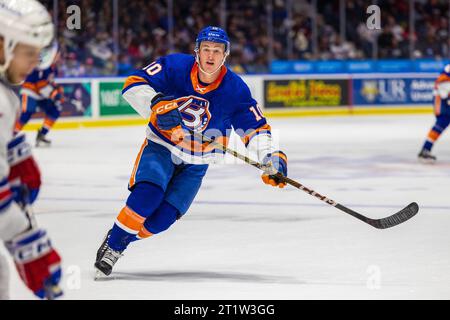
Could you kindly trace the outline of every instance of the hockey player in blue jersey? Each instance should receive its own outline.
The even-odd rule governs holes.
[[[52,51],[53,59],[47,59],[53,63],[51,64],[37,68],[27,77],[20,90],[21,106],[22,113],[16,123],[15,130],[16,134],[21,131],[23,127],[27,124],[33,114],[39,109],[45,113],[45,117],[41,128],[38,130],[36,138],[36,146],[45,145],[50,145],[51,141],[46,136],[60,115],[60,110],[64,101],[63,88],[55,83],[54,79],[57,74],[56,61],[58,56],[56,42]]]
[[[97,252],[95,266],[100,274],[109,275],[114,265],[131,242],[149,237],[164,231],[187,212],[199,189],[209,164],[222,153],[205,142],[197,140],[188,134],[188,129],[200,133],[226,145],[232,127],[238,133],[248,149],[256,153],[258,160],[271,168],[261,176],[264,183],[284,188],[285,183],[279,180],[273,173],[287,174],[287,156],[272,146],[271,129],[244,81],[224,65],[226,59],[230,52],[230,44],[226,32],[218,27],[207,27],[200,32],[196,40],[195,56],[184,54],[173,54],[162,57],[141,70],[135,72],[127,78],[122,92],[123,96],[140,115],[149,120],[146,138],[139,152],[130,178],[128,187],[131,192],[125,204]]]
[[[427,163],[432,163],[436,161],[436,156],[431,154],[431,150],[437,140],[450,123],[450,64],[444,67],[444,69],[435,82],[433,95],[434,107],[434,111],[436,118],[435,123],[428,133],[427,138],[418,156],[420,161]]]

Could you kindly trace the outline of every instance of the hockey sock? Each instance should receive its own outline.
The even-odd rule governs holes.
[[[42,126],[40,130],[40,132],[44,135],[46,135],[50,130],[53,126],[56,120],[51,118],[46,117]]]
[[[155,213],[150,216],[145,220],[143,228],[139,233],[137,237],[140,238],[145,238],[150,236],[161,232],[166,230],[176,221],[178,216],[179,216],[179,212],[176,208],[166,201],[164,201],[161,205],[155,212]]]
[[[450,117],[439,116],[435,124],[429,132],[426,140],[423,146],[423,149],[430,151],[431,151],[432,148],[434,144],[439,138],[443,131],[446,129],[450,122]]]
[[[120,251],[124,251],[130,242],[137,240],[136,236],[140,231],[146,218],[154,212],[162,202],[164,196],[164,192],[162,188],[154,184],[145,182],[140,182],[133,189],[127,200],[126,205],[120,212],[115,222],[109,239],[108,244],[113,250]]]

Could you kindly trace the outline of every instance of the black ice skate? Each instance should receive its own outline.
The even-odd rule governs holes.
[[[424,163],[433,163],[437,160],[435,156],[431,154],[430,150],[422,149],[418,156],[419,160],[420,161]]]
[[[51,140],[50,140],[43,134],[42,134],[41,130],[38,130],[38,131],[36,139],[36,147],[43,146],[50,146],[51,144]]]
[[[108,241],[110,237],[111,230],[109,230],[103,242],[97,252],[95,267],[97,269],[96,278],[97,279],[102,277],[102,275],[108,276],[111,274],[113,266],[114,266],[118,259],[122,256],[122,252],[116,251],[112,249],[108,246]]]

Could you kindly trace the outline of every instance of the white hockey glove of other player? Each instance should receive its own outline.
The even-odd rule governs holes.
[[[61,259],[57,251],[53,248],[50,240],[47,235],[46,231],[41,229],[32,229],[13,238],[13,239],[4,243],[14,260],[16,268],[21,278],[27,287],[38,297],[42,299],[53,299],[62,295],[62,291],[59,286],[61,275]]]

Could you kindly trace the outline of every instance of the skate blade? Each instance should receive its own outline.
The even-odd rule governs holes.
[[[37,148],[49,148],[51,145],[51,143],[39,142],[40,143],[36,143],[35,146]]]
[[[97,269],[95,270],[94,281],[100,281],[105,280],[109,277],[108,276],[104,274],[104,273]]]
[[[432,165],[436,163],[436,160],[432,159],[428,159],[420,158],[418,159],[420,163],[430,165]]]

